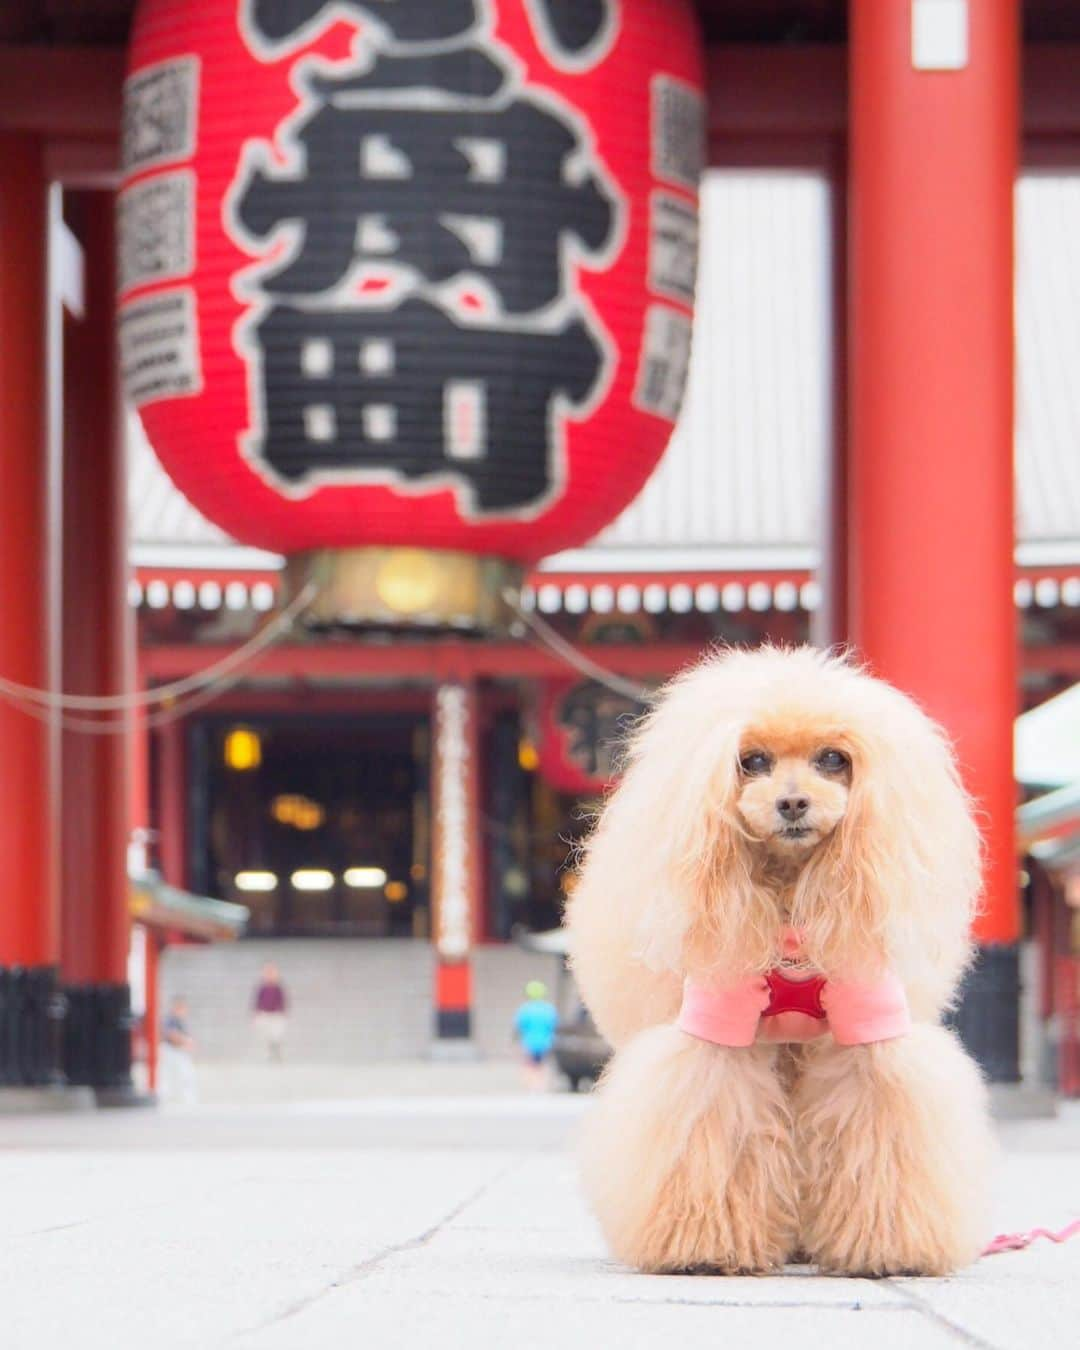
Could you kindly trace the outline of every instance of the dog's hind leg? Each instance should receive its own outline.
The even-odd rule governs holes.
[[[767,1047],[727,1048],[698,1040],[670,1025],[643,1031],[617,1053],[601,1083],[583,1126],[582,1161],[585,1190],[614,1256],[643,1271],[765,1272],[783,1265],[794,1241],[796,1216],[790,1117],[785,1093],[774,1069],[774,1051]]]
[[[807,1051],[803,1072],[793,1096],[796,1149],[801,1174],[800,1243],[813,1261],[827,1271],[857,1275],[917,1274],[943,1275],[973,1262],[989,1234],[989,1175],[993,1152],[984,1087],[977,1069],[951,1033],[939,1026],[917,1024],[909,1034],[876,1044],[847,1047],[822,1042]]]

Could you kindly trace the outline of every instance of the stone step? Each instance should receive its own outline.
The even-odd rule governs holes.
[[[431,1048],[433,1016],[434,956],[430,943],[411,940],[331,939],[255,939],[209,946],[180,946],[167,949],[162,960],[162,1009],[178,994],[186,997],[199,1060],[214,1061],[240,1060],[260,1054],[251,1029],[251,1003],[262,965],[269,960],[278,964],[290,1001],[286,1055],[295,1062],[354,1063],[425,1056]],[[513,1056],[512,1018],[529,979],[543,979],[555,995],[559,988],[560,958],[527,952],[515,946],[493,945],[477,948],[473,962],[473,1041],[482,1056],[499,1058]],[[562,992],[570,1005],[573,996],[567,980]]]

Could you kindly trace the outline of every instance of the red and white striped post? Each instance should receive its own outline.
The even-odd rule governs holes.
[[[437,686],[433,706],[431,771],[433,816],[431,897],[436,964],[435,987],[435,1054],[460,1054],[472,1052],[472,977],[471,954],[476,935],[481,882],[478,799],[479,746],[476,690],[472,683],[454,680]]]

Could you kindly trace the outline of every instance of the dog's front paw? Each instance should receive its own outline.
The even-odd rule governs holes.
[[[952,1035],[940,1027],[921,1025],[904,1037],[874,1045],[824,1048],[809,1058],[794,1101],[796,1147],[801,1173],[801,1242],[819,1268],[834,1273],[877,1276],[898,1274],[945,1275],[973,1262],[985,1240],[991,1144],[983,1085],[975,1068]]]
[[[585,1122],[582,1163],[586,1190],[613,1254],[627,1264],[647,1272],[749,1273],[771,1271],[784,1263],[793,1243],[796,1213],[790,1122],[783,1092],[772,1069],[772,1052],[755,1048],[731,1049],[710,1045],[668,1026],[647,1030],[618,1052],[602,1083]]]
[[[728,1156],[731,1141],[723,1137],[724,1122],[703,1118],[691,1133],[685,1156],[675,1164],[644,1223],[620,1236],[624,1250],[615,1252],[628,1264],[652,1273],[765,1274],[780,1269],[788,1258],[794,1235],[794,1210],[790,1200],[790,1175],[776,1176],[777,1158],[748,1138],[733,1157]]]

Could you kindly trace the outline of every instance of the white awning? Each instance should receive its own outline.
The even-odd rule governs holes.
[[[1014,751],[1016,779],[1029,787],[1056,788],[1080,783],[1080,682],[1067,690],[1023,714],[1016,720]]]

